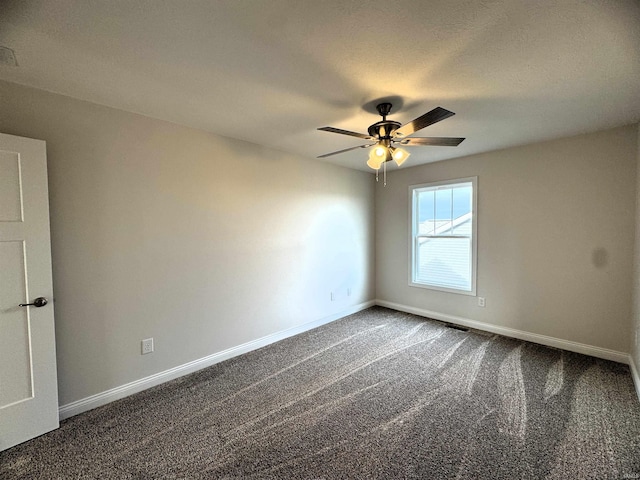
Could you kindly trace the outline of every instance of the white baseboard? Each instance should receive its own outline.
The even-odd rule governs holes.
[[[640,373],[632,355],[629,355],[629,364],[636,391],[639,401],[640,399]]]
[[[393,309],[455,324],[518,339],[566,350],[591,356],[614,361],[621,363],[628,364],[630,359],[629,354],[625,352],[621,352],[562,339],[494,325],[465,318],[436,312],[395,303],[382,300],[376,300],[376,304],[382,306]]]
[[[375,301],[370,301],[354,306],[335,314],[272,334],[187,363],[94,395],[63,405],[59,407],[59,418],[62,420],[155,386],[237,356],[318,327],[375,305]]]

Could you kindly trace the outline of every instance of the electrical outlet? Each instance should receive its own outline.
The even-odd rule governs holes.
[[[335,301],[336,297],[335,293],[333,291],[332,293],[331,291],[330,296],[331,301]]]
[[[347,296],[351,296],[352,292],[351,288],[348,288],[347,291]]]
[[[478,297],[478,306],[481,307],[485,307],[485,298],[483,297]]]
[[[153,338],[149,338],[147,339],[143,339],[141,342],[141,354],[143,355],[151,353],[154,351],[154,347]]]

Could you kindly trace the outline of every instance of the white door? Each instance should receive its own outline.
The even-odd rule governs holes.
[[[50,244],[47,174],[45,141],[0,134],[0,451],[57,428],[59,424],[58,409]],[[47,299],[45,306],[19,306],[20,304],[45,303],[39,297]]]

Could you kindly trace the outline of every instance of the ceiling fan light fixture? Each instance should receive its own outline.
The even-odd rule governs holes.
[[[407,159],[410,155],[410,153],[409,152],[402,148],[395,148],[392,154],[393,159],[398,166],[401,166]]]
[[[378,170],[384,162],[386,158],[385,149],[381,147],[380,148],[376,147],[371,149],[367,163],[367,166],[375,170]],[[382,154],[377,154],[379,149],[382,149]]]
[[[369,167],[374,170],[379,170],[381,166],[381,163],[378,163],[377,160],[373,159],[370,158],[366,163],[368,167]]]

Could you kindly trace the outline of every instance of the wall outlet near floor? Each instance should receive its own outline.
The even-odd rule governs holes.
[[[485,307],[485,298],[483,297],[478,297],[478,306],[481,307]]]
[[[141,342],[141,354],[143,355],[151,353],[154,351],[154,347],[153,338],[149,338],[147,339],[143,339]]]

